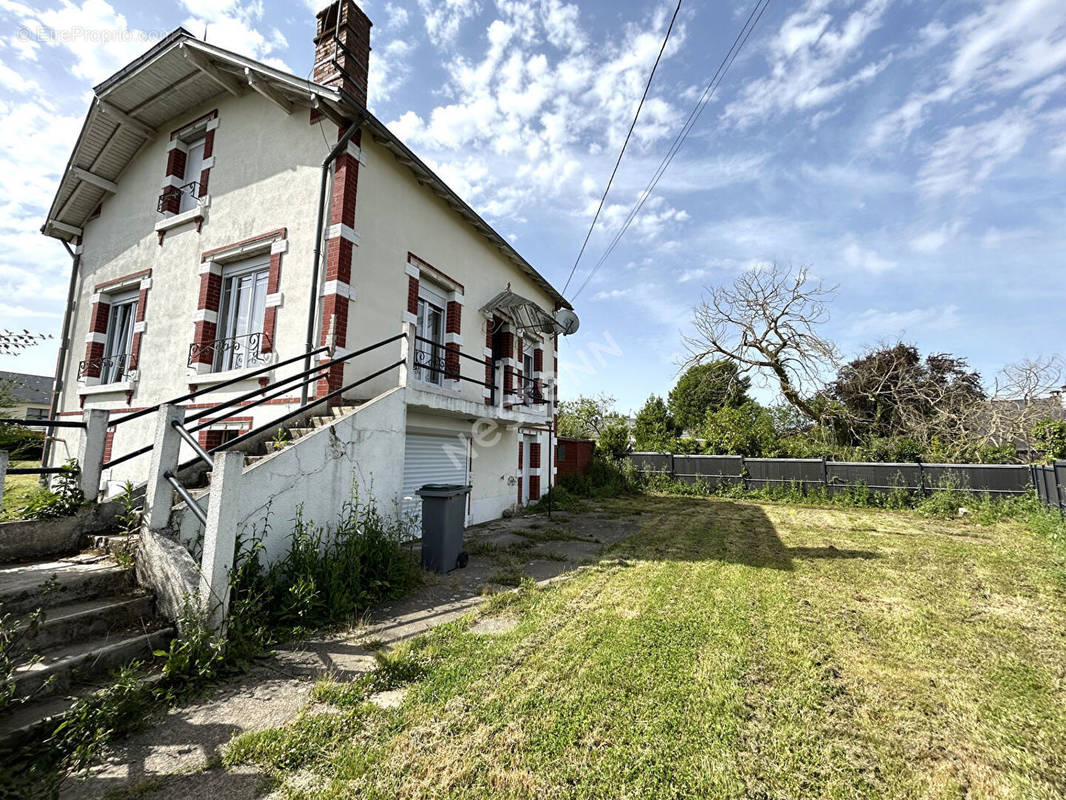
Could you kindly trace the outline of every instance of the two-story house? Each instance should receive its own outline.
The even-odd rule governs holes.
[[[42,230],[68,244],[73,256],[71,292],[57,377],[58,414],[73,417],[90,408],[108,409],[113,420],[176,398],[191,411],[242,397],[198,431],[200,446],[215,449],[306,403],[307,387],[282,382],[341,354],[354,353],[407,331],[411,335],[329,368],[310,387],[311,400],[357,382],[329,403],[351,409],[399,385],[394,365],[404,346],[414,348],[413,368],[405,379],[405,449],[370,466],[381,475],[402,473],[401,496],[378,499],[412,509],[415,488],[429,482],[470,483],[467,522],[481,522],[538,497],[548,482],[555,405],[558,337],[577,321],[564,297],[365,107],[371,22],[351,0],[339,0],[317,14],[313,81],[294,76],[176,31],[99,85]],[[111,493],[126,480],[144,481],[150,452],[121,460],[153,442],[155,418],[147,413],[108,433],[104,478]],[[57,465],[73,450],[73,433],[53,446],[50,461]]]

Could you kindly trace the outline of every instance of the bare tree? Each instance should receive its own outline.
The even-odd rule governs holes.
[[[686,366],[712,359],[727,358],[736,362],[741,373],[754,372],[776,380],[785,399],[806,417],[817,422],[820,418],[818,405],[810,399],[822,385],[827,368],[838,363],[836,346],[817,331],[829,318],[828,301],[836,289],[810,283],[808,269],[797,270],[772,264],[742,273],[729,285],[713,287],[694,312],[695,334],[684,339],[690,354]]]
[[[34,334],[27,330],[20,332],[15,332],[3,329],[0,333],[0,355],[18,355],[21,350],[33,346],[46,339],[52,338],[50,334]]]
[[[1007,365],[996,376],[990,389],[988,401],[973,412],[964,424],[970,435],[986,443],[997,445],[1014,444],[1033,451],[1033,429],[1036,422],[1047,417],[1061,416],[1063,412],[1060,396],[1066,376],[1066,367],[1060,355],[1024,359]]]

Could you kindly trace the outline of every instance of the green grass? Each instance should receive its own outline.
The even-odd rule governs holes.
[[[483,613],[514,616],[519,625],[500,636],[475,636],[465,620],[443,626],[391,654],[375,679],[316,687],[314,705],[289,726],[239,737],[225,750],[224,764],[258,764],[280,781],[286,797],[611,798],[1060,798],[1066,795],[1066,561],[1050,539],[1006,521],[987,526],[877,510],[780,506],[712,499],[645,497],[610,501],[604,508],[621,516],[642,511],[640,532],[567,581],[495,596]],[[376,686],[407,687],[402,706],[385,710],[365,701]]]
[[[39,475],[7,475],[5,480],[2,501],[0,505],[0,521],[14,520],[19,518],[17,511],[28,504],[29,500],[34,496],[45,491],[38,485]],[[39,461],[10,461],[9,468],[25,468],[41,466]]]

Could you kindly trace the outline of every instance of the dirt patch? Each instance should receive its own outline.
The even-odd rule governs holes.
[[[406,689],[400,688],[378,692],[370,696],[368,701],[384,709],[390,709],[397,708],[402,705],[407,693]]]
[[[517,625],[519,621],[517,617],[510,615],[484,617],[470,626],[470,632],[481,635],[500,635],[505,634],[513,630]]]

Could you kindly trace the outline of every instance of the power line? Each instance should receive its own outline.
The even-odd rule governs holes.
[[[645,88],[609,179],[606,186],[591,224],[563,289],[564,294],[569,285],[588,243],[616,174],[633,132],[651,85],[653,79],[666,47],[679,12],[683,0],[679,0],[671,19],[661,47],[648,78]]]
[[[757,0],[748,17],[720,64],[671,145],[663,159],[624,222],[571,299],[572,301],[582,292],[596,272],[610,256],[649,198],[663,175],[692,130],[710,99],[723,80],[761,18],[771,0]]]

